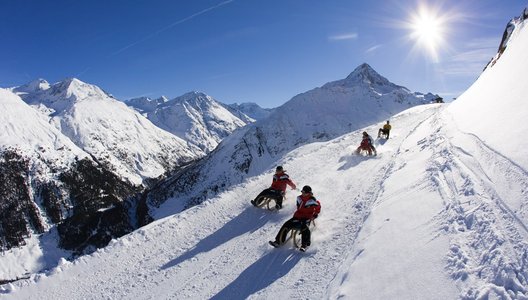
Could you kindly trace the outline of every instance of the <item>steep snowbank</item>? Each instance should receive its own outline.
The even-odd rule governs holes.
[[[527,53],[528,49],[528,21],[517,20],[514,31],[511,35],[506,48],[494,64],[490,64],[473,85],[450,106],[449,111],[458,125],[463,131],[477,135],[489,146],[512,160],[528,172],[528,158],[525,154],[528,148],[528,141],[526,137],[526,120],[528,109],[528,84],[526,84],[528,57]]]

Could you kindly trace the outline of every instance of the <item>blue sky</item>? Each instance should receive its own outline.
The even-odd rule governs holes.
[[[489,59],[495,54],[506,24],[513,16],[518,16],[528,4],[526,0],[406,1],[380,0],[359,1],[343,0],[326,1],[314,0],[233,0],[153,1],[142,0],[76,1],[70,0],[32,1],[3,0],[0,5],[0,88],[19,85],[41,77],[52,83],[72,76],[97,85],[122,100],[140,96],[157,97],[164,95],[172,98],[192,90],[202,91],[225,103],[242,102],[255,102],[264,107],[279,106],[297,94],[332,81],[344,78],[360,64],[366,62],[392,82],[405,86],[414,91],[438,93],[448,100],[457,96],[471,85]],[[437,20],[441,20],[442,41],[437,44],[435,58],[411,37],[409,24],[422,6]]]

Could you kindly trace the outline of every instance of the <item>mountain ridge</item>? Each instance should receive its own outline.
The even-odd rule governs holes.
[[[164,97],[156,100],[140,99],[127,101],[127,104],[132,106],[142,113],[153,123],[160,128],[167,131],[184,140],[189,144],[195,146],[205,153],[211,152],[218,144],[223,139],[229,135],[235,130],[246,125],[248,121],[244,121],[227,109],[224,104],[220,103],[212,97],[202,92],[192,91],[170,100],[165,101]]]

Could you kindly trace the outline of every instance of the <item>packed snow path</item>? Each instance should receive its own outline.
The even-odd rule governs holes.
[[[279,249],[272,249],[266,241],[273,239],[279,228],[293,214],[295,191],[289,191],[284,209],[279,212],[271,212],[252,207],[248,202],[271,182],[271,172],[249,179],[199,206],[158,221],[117,240],[107,247],[71,263],[66,262],[49,273],[10,285],[4,292],[8,298],[27,299],[37,296],[41,299],[207,299],[272,299],[337,299],[484,299],[495,296],[516,299],[527,298],[528,259],[527,242],[528,209],[525,202],[528,180],[526,171],[473,136],[460,132],[440,105],[427,105],[410,109],[392,118],[393,129],[390,139],[377,144],[378,157],[369,158],[352,155],[359,143],[363,129],[328,142],[306,145],[291,152],[276,164],[282,164],[299,187],[309,184],[322,204],[322,212],[312,236],[312,247],[305,253],[300,253],[289,244]],[[364,130],[375,136],[379,124]]]

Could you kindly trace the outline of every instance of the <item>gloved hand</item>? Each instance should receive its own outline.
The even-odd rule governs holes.
[[[314,214],[313,217],[313,219],[316,219],[318,216],[318,214]]]

